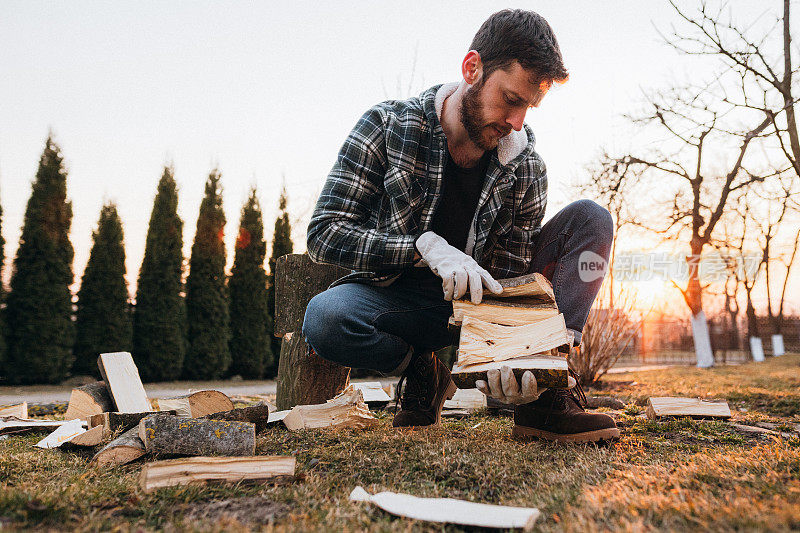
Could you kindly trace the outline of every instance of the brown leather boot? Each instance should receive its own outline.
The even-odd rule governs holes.
[[[548,389],[536,401],[517,406],[514,413],[514,425],[511,437],[521,440],[540,439],[564,442],[585,442],[608,441],[619,438],[620,433],[613,419],[609,415],[598,413],[587,413],[580,404],[574,393],[566,389]]]
[[[401,377],[397,388],[399,397],[400,411],[396,412],[393,422],[393,427],[422,427],[439,426],[441,422],[441,413],[444,402],[454,395],[456,388],[448,369],[431,351],[415,354],[406,370]],[[405,381],[405,388],[400,389]]]

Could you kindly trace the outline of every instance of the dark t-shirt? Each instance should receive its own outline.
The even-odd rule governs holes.
[[[487,150],[475,167],[466,169],[458,166],[451,157],[449,152],[443,176],[443,181],[441,197],[433,217],[430,230],[442,237],[452,246],[465,252],[469,231],[477,206],[491,156],[493,152]],[[439,278],[428,268],[415,267],[408,273],[417,278]]]

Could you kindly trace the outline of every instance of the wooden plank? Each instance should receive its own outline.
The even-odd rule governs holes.
[[[649,419],[654,419],[667,416],[686,416],[694,418],[731,418],[731,412],[726,401],[710,401],[693,398],[669,397],[650,397],[647,405],[646,414]]]
[[[234,409],[234,405],[232,401],[228,396],[221,392],[216,390],[203,390],[192,392],[188,394],[176,397],[160,399],[156,400],[160,411],[166,411],[175,410],[179,416],[186,416],[194,418],[198,418],[203,417],[209,414],[227,411]]]
[[[568,368],[566,359],[562,357],[545,355],[535,355],[527,357],[517,358],[505,361],[485,363],[462,367],[457,364],[452,368],[452,379],[459,388],[466,389],[475,388],[475,380],[486,380],[486,372],[491,369],[498,369],[502,366],[510,366],[513,370],[515,376],[519,381],[526,370],[532,371],[539,387],[550,388],[568,388]]]
[[[275,270],[275,306],[276,314],[274,324],[274,335],[279,338],[290,332],[301,331],[306,308],[309,302],[313,297],[327,289],[333,281],[350,273],[350,271],[335,265],[314,263],[307,254],[288,254],[277,258]]]
[[[27,402],[22,402],[24,403],[13,405],[7,406],[0,408],[0,417],[15,417],[21,419],[27,419],[29,415],[28,414],[28,406]]]
[[[458,389],[452,398],[444,402],[444,409],[466,409],[473,410],[487,407],[487,396],[476,389]]]
[[[151,406],[142,383],[136,366],[133,361],[131,354],[127,352],[117,352],[101,354],[98,359],[98,364],[100,371],[109,390],[117,412],[137,413],[141,412],[152,411]]]
[[[289,409],[285,410],[277,411],[270,413],[268,424],[269,425],[277,424],[278,422],[282,422],[285,418],[292,410]]]
[[[253,482],[268,482],[282,477],[295,475],[296,459],[291,456],[257,456],[255,457],[197,457],[165,460],[144,464],[139,479],[140,486],[145,493],[164,487],[191,484],[203,484],[213,482],[227,482],[236,483],[244,481]]]
[[[73,419],[60,426],[51,433],[35,444],[36,447],[47,449],[59,447],[76,437],[86,432],[86,422],[79,419]]]
[[[23,419],[12,416],[4,416],[0,418],[0,435],[6,434],[27,432],[28,431],[51,431],[67,423],[69,421],[59,420],[39,420]]]
[[[371,427],[377,424],[377,420],[364,402],[361,392],[350,386],[343,393],[323,404],[295,406],[283,420],[285,426],[292,431],[303,429],[330,427],[337,427],[360,428]]]
[[[135,460],[141,457],[145,454],[145,448],[143,443],[138,434],[138,427],[135,427],[117,437],[96,453],[89,464],[96,466],[105,467],[126,464]]]
[[[370,496],[360,485],[350,493],[350,501],[369,502],[392,514],[418,520],[440,523],[444,523],[500,529],[522,528],[527,531],[531,530],[540,513],[538,509],[477,503],[449,498],[422,498],[400,493],[382,492]]]
[[[371,407],[384,406],[393,399],[388,395],[379,382],[362,382],[360,383],[352,383],[353,388],[361,391],[365,403]]]
[[[479,304],[474,304],[469,300],[459,300],[453,301],[453,315],[451,323],[456,326],[460,326],[464,316],[474,318],[488,322],[509,326],[519,326],[537,322],[558,315],[559,311],[554,303],[544,303],[538,302],[534,304],[518,302],[513,299],[508,301],[485,299]]]
[[[138,430],[139,436],[148,452],[160,454],[193,455],[215,455],[238,456],[254,455],[255,451],[255,427],[253,423],[188,418],[160,413],[156,413],[141,420]]]
[[[497,280],[503,286],[503,290],[500,295],[496,295],[488,291],[485,294],[487,298],[492,299],[509,298],[526,297],[535,298],[544,302],[555,302],[554,293],[550,281],[543,275],[539,273],[530,273],[522,276]]]
[[[563,315],[558,315],[535,323],[519,326],[506,326],[494,324],[466,316],[462,323],[458,352],[458,365],[464,367],[473,364],[506,360],[545,352],[571,342],[571,338],[566,328]]]

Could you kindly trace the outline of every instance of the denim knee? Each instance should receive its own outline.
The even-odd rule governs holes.
[[[331,347],[336,344],[334,341],[341,330],[341,320],[342,314],[336,310],[336,303],[323,292],[316,295],[310,300],[305,313],[302,326],[302,333],[307,342],[319,356],[328,359],[332,354]]]
[[[589,199],[582,199],[569,204],[567,207],[575,210],[576,214],[580,215],[584,222],[583,226],[585,230],[604,243],[610,244],[613,239],[614,229],[613,219],[608,209]]]

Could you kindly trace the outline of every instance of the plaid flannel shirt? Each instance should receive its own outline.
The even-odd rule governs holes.
[[[307,251],[314,262],[335,264],[355,271],[330,285],[351,281],[388,285],[405,269],[413,266],[414,240],[431,227],[433,215],[441,197],[444,166],[447,159],[447,143],[440,121],[443,102],[456,88],[458,83],[430,87],[418,97],[402,101],[387,101],[372,107],[362,116],[344,142],[318,200],[307,231]],[[491,159],[469,232],[466,252],[498,280],[525,274],[532,260],[533,240],[540,230],[546,204],[547,181],[545,165],[533,148],[536,139],[526,124],[521,132],[513,131],[501,139]]]

